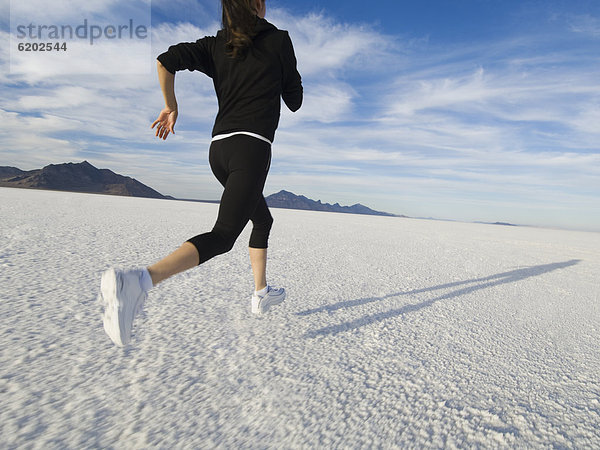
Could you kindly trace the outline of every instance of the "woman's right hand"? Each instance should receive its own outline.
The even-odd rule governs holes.
[[[174,129],[175,124],[177,119],[178,113],[177,109],[164,108],[160,113],[157,119],[153,123],[151,127],[152,129],[158,124],[155,135],[160,138],[164,140],[168,137],[169,133],[175,134]]]

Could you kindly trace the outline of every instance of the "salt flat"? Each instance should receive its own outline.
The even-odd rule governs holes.
[[[133,345],[120,350],[104,335],[97,298],[101,272],[110,266],[132,267],[150,264],[193,235],[211,229],[218,207],[211,204],[0,188],[0,447],[5,448],[246,448],[543,447],[600,448],[600,234],[581,232],[273,209],[275,224],[270,244],[269,281],[287,288],[288,300],[260,319],[250,315],[251,273],[246,247],[250,229],[246,229],[232,252],[164,283],[150,293],[143,318],[137,320]]]

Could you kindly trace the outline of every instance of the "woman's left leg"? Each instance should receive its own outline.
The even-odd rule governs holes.
[[[185,242],[176,250],[158,262],[148,267],[148,270],[152,279],[152,283],[154,286],[168,278],[176,274],[192,268],[199,264],[199,255],[195,246],[189,242]]]

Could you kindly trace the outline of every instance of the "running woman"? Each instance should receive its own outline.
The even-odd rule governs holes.
[[[101,281],[101,293],[105,308],[103,319],[105,332],[117,346],[124,346],[130,342],[134,318],[141,309],[151,288],[167,278],[201,264],[217,255],[229,252],[249,220],[253,226],[249,243],[249,252],[255,286],[251,301],[251,313],[261,314],[285,299],[285,290],[268,285],[266,279],[267,243],[273,220],[263,196],[263,190],[271,160],[271,145],[279,122],[281,97],[291,111],[297,111],[302,104],[303,90],[291,39],[286,31],[278,29],[264,19],[266,9],[265,0],[222,0],[222,28],[215,36],[205,37],[194,42],[175,44],[157,58],[158,77],[166,105],[152,125],[157,137],[165,140],[173,131],[179,112],[174,90],[175,73],[180,70],[200,71],[212,78],[219,106],[213,129],[209,155],[211,170],[224,188],[215,225],[211,231],[191,238],[172,253],[150,267],[123,271],[112,268],[103,273]]]

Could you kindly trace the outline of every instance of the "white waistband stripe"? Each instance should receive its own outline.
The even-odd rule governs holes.
[[[260,135],[255,133],[244,131],[238,131],[226,134],[221,134],[214,136],[211,140],[211,142],[224,139],[231,137],[235,135],[247,135],[259,139],[272,145],[272,142],[268,139],[263,136]]]

